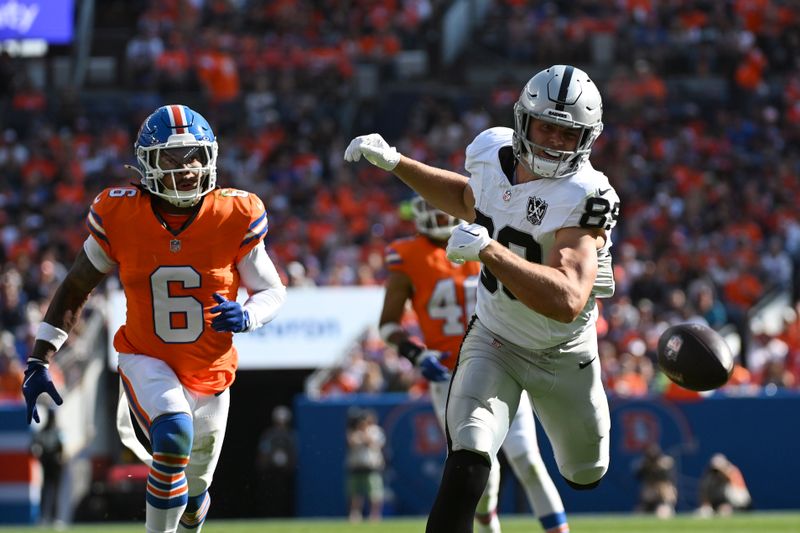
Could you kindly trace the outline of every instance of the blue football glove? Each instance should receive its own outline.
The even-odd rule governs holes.
[[[451,379],[450,370],[439,361],[447,355],[444,353],[432,350],[425,350],[417,357],[416,364],[420,370],[421,374],[429,381],[434,382],[442,382]]]
[[[22,387],[22,391],[26,402],[27,412],[27,423],[30,424],[32,419],[39,424],[40,420],[36,405],[38,397],[43,393],[48,393],[57,405],[61,405],[63,401],[52,380],[47,366],[44,362],[37,360],[30,360],[24,373],[24,379]]]
[[[218,332],[242,332],[247,330],[250,325],[250,319],[249,314],[239,303],[234,300],[229,300],[217,293],[213,293],[213,297],[218,305],[210,309],[210,313],[220,313],[212,319],[211,325],[214,330]]]

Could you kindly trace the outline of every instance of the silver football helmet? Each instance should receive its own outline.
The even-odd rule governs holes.
[[[541,177],[560,178],[575,173],[588,158],[593,144],[602,131],[602,99],[595,84],[583,70],[567,65],[554,65],[538,73],[528,81],[514,107],[515,125],[512,144],[515,157],[529,171]],[[529,140],[528,135],[532,118],[571,128],[582,129],[578,144],[574,151],[560,151],[538,145]],[[546,149],[552,158],[534,154],[536,150],[540,152]]]
[[[444,241],[448,239],[454,230],[461,221],[449,214],[432,206],[420,196],[415,196],[410,203],[411,209],[418,232],[436,240]]]

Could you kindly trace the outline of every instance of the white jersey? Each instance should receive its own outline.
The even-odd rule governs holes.
[[[559,229],[569,227],[605,228],[606,243],[598,252],[598,271],[593,290],[584,308],[574,321],[567,324],[547,318],[520,303],[484,265],[478,289],[476,314],[488,329],[512,343],[535,350],[550,348],[578,335],[595,324],[597,317],[596,297],[610,297],[615,291],[610,251],[612,229],[616,223],[619,211],[619,197],[604,174],[594,169],[587,160],[576,173],[566,177],[553,179],[544,178],[520,184],[512,183],[515,162],[511,148],[513,129],[496,127],[484,131],[467,147],[465,167],[470,174],[470,184],[475,196],[476,222],[486,227],[491,237],[531,262],[542,263],[548,255]]]

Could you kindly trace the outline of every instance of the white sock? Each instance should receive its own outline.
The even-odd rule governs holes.
[[[174,533],[177,529],[177,525],[182,514],[185,506],[163,509],[157,508],[148,503],[146,505],[146,529],[147,533]]]

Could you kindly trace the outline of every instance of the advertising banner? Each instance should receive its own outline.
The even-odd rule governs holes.
[[[307,369],[331,367],[370,326],[377,326],[383,300],[384,289],[380,287],[311,287],[307,288],[289,288],[286,301],[275,320],[256,331],[234,335],[234,342],[239,354],[239,369]],[[116,354],[112,345],[113,336],[125,319],[125,296],[121,290],[112,292],[108,297],[109,337],[109,366],[116,370]],[[237,300],[243,303],[248,295],[242,289]]]
[[[72,42],[74,18],[73,0],[0,0],[0,40],[42,39],[52,44],[65,44]]]

